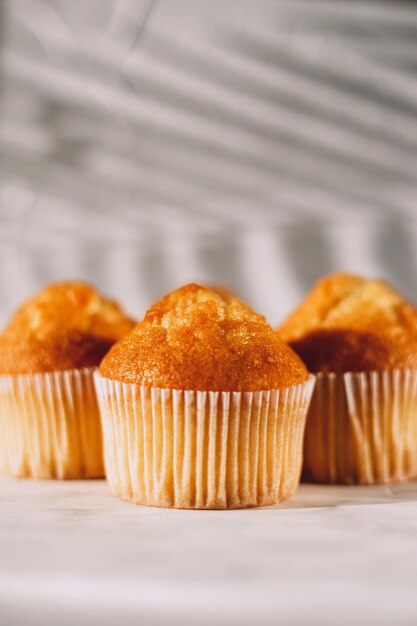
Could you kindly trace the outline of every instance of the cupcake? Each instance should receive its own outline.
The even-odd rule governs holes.
[[[313,384],[302,361],[276,334],[263,318],[233,296],[191,284],[175,291],[154,305],[131,333],[114,345],[102,362],[96,376],[96,385],[102,417],[106,472],[113,494],[135,503],[156,506],[195,509],[218,509],[260,506],[274,504],[292,495],[297,487],[301,468],[302,442],[306,414]]]
[[[116,303],[103,297],[91,286],[78,282],[68,282],[48,286],[21,307],[0,336],[0,473],[13,476],[41,478],[75,478],[104,476],[100,420],[93,382],[93,371],[110,347],[133,328],[134,322],[127,317]]]
[[[316,386],[307,421],[304,450],[304,478],[317,482],[367,484],[406,480],[417,476],[417,310],[383,280],[374,280],[343,274],[334,274],[319,281],[301,304],[278,330],[282,339],[287,342],[303,360],[310,371],[317,374]]]

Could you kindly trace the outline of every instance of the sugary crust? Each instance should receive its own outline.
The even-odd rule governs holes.
[[[153,306],[130,334],[114,345],[101,363],[100,369],[102,376],[118,381],[157,387],[176,389],[225,391],[257,390],[282,388],[304,382],[308,376],[305,366],[292,350],[281,341],[264,319],[239,300],[228,294],[221,295],[212,290],[192,284],[175,291]]]
[[[75,281],[50,285],[24,304],[17,312],[8,326],[0,337],[0,374],[18,374],[70,369],[98,365],[110,347],[134,327],[134,321],[127,317],[117,303],[102,296],[90,285]]]
[[[311,372],[337,372],[382,370],[398,368],[417,368],[417,310],[385,282],[380,280],[371,280],[344,274],[333,274],[319,281],[305,299],[278,330],[279,335],[298,353]]]

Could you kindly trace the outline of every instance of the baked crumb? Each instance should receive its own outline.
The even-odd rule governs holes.
[[[68,369],[98,365],[103,356],[113,344],[131,330],[135,323],[125,314],[117,303],[101,295],[94,287],[79,281],[70,281],[49,285],[28,301],[18,310],[9,324],[0,336],[0,374],[33,373]]]
[[[290,345],[300,356],[312,372],[368,371],[401,368],[417,368],[417,310],[384,280],[373,280],[337,272],[319,281],[299,306],[278,329],[279,336]]]
[[[299,358],[274,332],[265,319],[231,294],[217,292],[191,283],[173,292],[151,307],[144,319],[131,333],[116,343],[103,360],[100,367],[101,374],[106,377],[123,382],[164,388],[198,390],[231,391],[274,389],[286,387],[304,382],[309,374]]]

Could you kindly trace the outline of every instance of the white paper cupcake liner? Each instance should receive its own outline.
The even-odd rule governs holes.
[[[313,376],[304,384],[277,391],[243,392],[210,392],[161,389],[117,382],[102,377],[98,372],[94,375],[102,419],[106,475],[113,493],[121,498],[145,505],[199,509],[251,507],[272,504],[291,496],[298,485],[302,460],[302,445],[306,415],[314,383]]]
[[[93,377],[94,368],[84,368],[59,372],[28,374],[12,376],[0,376],[0,473],[5,475],[40,478],[68,478],[99,477],[104,475],[101,428],[99,412],[94,388]]]
[[[341,374],[319,374],[308,415],[305,436],[303,477],[316,482],[358,484],[368,484],[400,481],[417,476],[417,370],[392,370]]]

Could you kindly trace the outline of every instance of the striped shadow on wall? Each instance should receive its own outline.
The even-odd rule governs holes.
[[[139,316],[152,298],[188,280],[228,283],[276,323],[318,275],[339,268],[388,277],[414,299],[417,239],[417,4],[409,2],[359,2],[312,0],[238,2],[121,0],[72,3],[61,0],[32,0],[22,3],[3,2],[0,60],[0,322],[4,321],[19,301],[46,281],[80,275],[124,300],[132,313]]]

